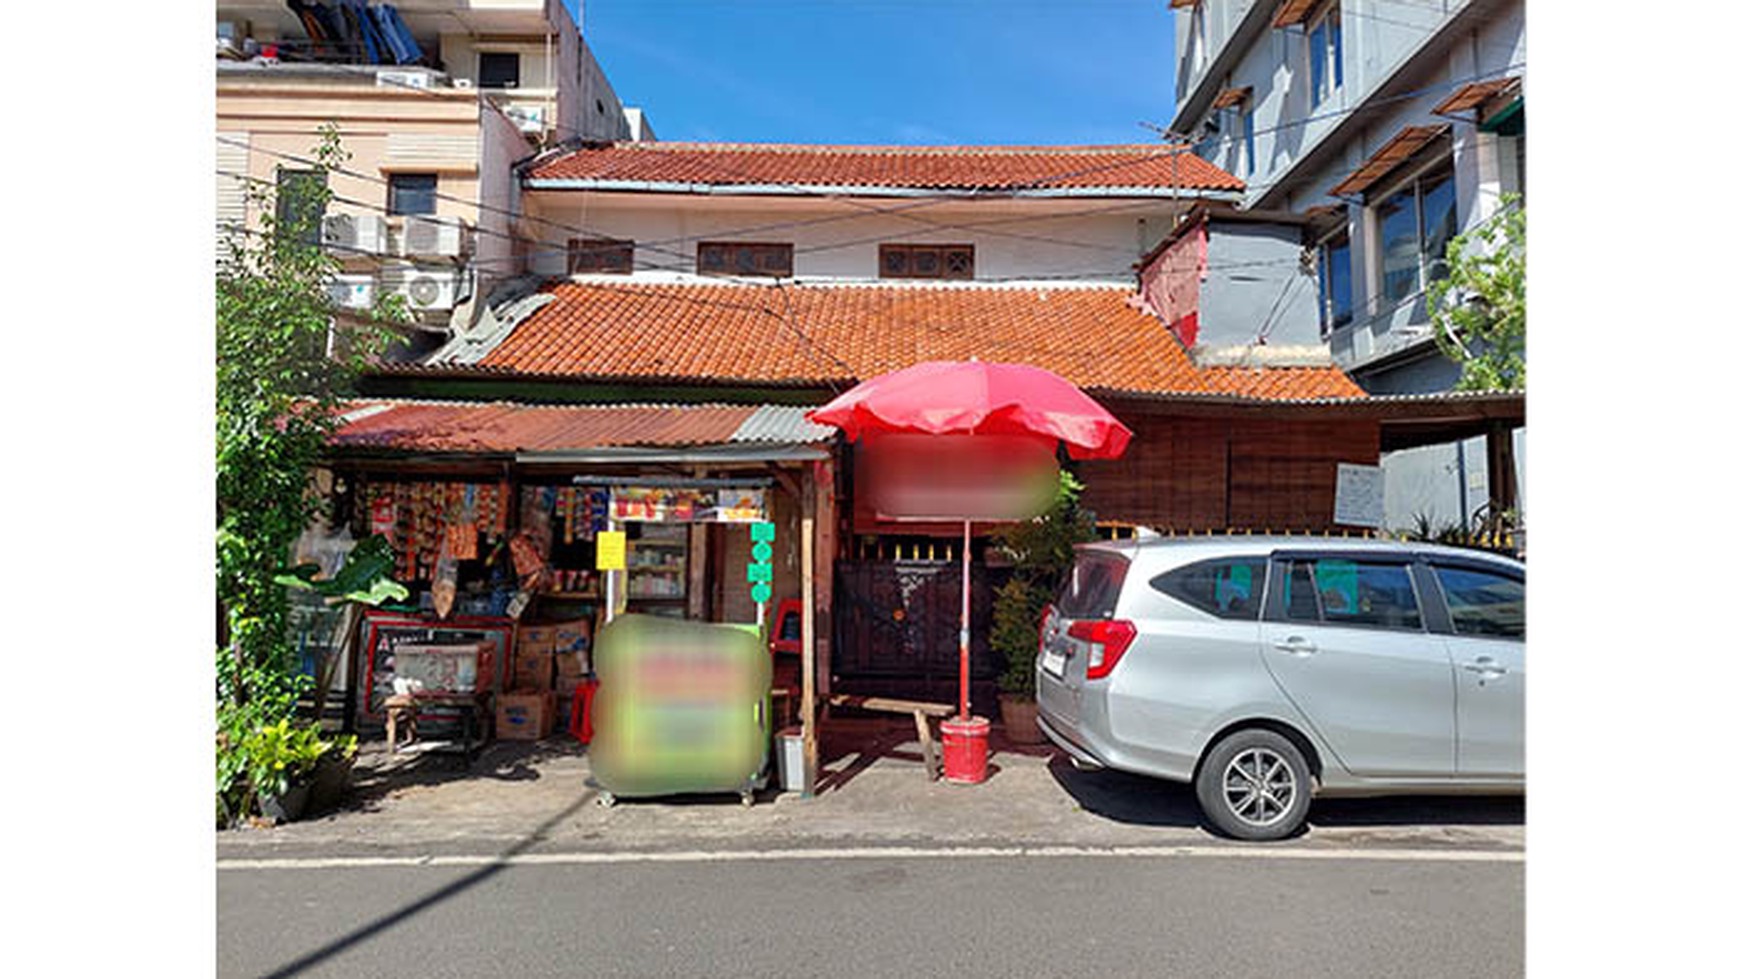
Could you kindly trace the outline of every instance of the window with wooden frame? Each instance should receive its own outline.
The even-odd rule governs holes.
[[[974,247],[969,244],[881,244],[879,251],[879,277],[884,278],[945,279],[971,280],[974,276]]]
[[[570,275],[577,273],[606,273],[629,274],[633,272],[634,258],[634,244],[632,240],[621,240],[605,238],[569,238],[567,244],[567,270]]]
[[[790,277],[793,271],[793,245],[788,243],[727,242],[700,242],[697,247],[697,271],[702,274]]]

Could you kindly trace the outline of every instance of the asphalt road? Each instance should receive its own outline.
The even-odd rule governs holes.
[[[605,976],[987,975],[1018,976],[1509,977],[1524,971],[1524,866],[1519,854],[1382,854],[1349,850],[1300,856],[1244,848],[1236,852],[1099,856],[959,855],[650,862],[566,862],[422,866],[220,867],[217,878],[219,975],[480,977]]]

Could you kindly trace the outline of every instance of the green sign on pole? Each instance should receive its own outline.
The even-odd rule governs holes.
[[[747,567],[747,579],[751,584],[751,598],[758,603],[768,602],[771,598],[773,542],[775,538],[775,524],[763,521],[750,524],[753,561]]]

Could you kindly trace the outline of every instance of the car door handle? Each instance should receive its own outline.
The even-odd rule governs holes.
[[[1464,664],[1463,668],[1468,671],[1480,674],[1484,676],[1495,676],[1507,674],[1507,669],[1498,665],[1491,657],[1481,656],[1471,663]]]
[[[1317,648],[1314,644],[1299,636],[1291,636],[1283,640],[1273,642],[1274,647],[1283,652],[1298,656],[1310,656],[1316,652]]]

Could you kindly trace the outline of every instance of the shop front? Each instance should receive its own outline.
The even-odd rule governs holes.
[[[815,661],[815,643],[771,643],[774,615],[793,604],[814,626],[815,564],[816,504],[831,505],[833,429],[802,421],[801,409],[772,406],[540,406],[380,401],[353,406],[335,436],[322,482],[334,505],[326,542],[380,535],[392,544],[397,579],[412,591],[400,606],[366,612],[343,647],[333,688],[347,725],[383,731],[397,709],[410,702],[420,731],[460,729],[476,715],[500,738],[541,738],[559,729],[583,730],[588,693],[594,684],[593,641],[604,624],[627,613],[753,629],[771,658],[774,718],[798,716],[806,701],[803,660]],[[827,635],[812,627],[799,636]]]

